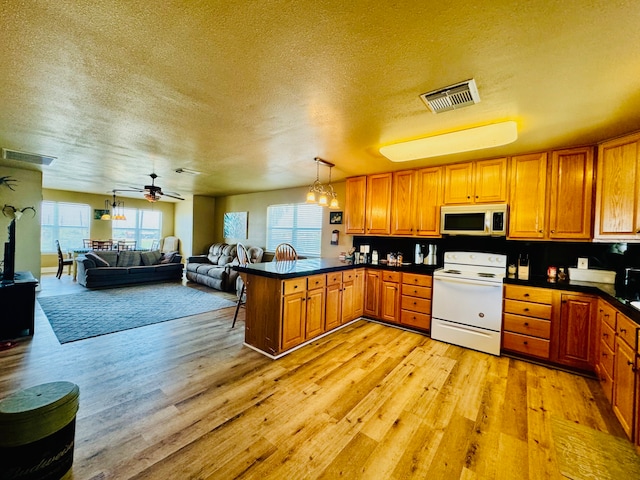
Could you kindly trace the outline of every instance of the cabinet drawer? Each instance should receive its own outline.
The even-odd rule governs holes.
[[[391,271],[383,271],[382,275],[382,279],[383,281],[399,283],[400,281],[401,276],[401,272]]]
[[[323,274],[319,275],[314,275],[307,277],[307,289],[311,290],[312,289],[324,287],[326,284],[326,276]]]
[[[510,313],[550,320],[551,316],[552,306],[550,305],[513,300],[505,300],[504,308],[505,313]]]
[[[425,287],[432,287],[432,277],[428,275],[415,274],[409,273],[402,273],[402,283],[409,285],[415,285]]]
[[[505,285],[505,298],[516,300],[520,300],[537,303],[548,304],[552,304],[552,290],[548,289],[528,287],[515,285]]]
[[[614,350],[615,336],[615,332],[606,322],[602,322],[601,327],[600,340],[608,346],[610,350]]]
[[[342,274],[342,281],[345,282],[351,281],[355,279],[356,273],[354,270],[349,270],[347,271],[343,271]]]
[[[426,330],[430,330],[431,315],[402,309],[400,322],[405,325]]]
[[[634,351],[636,350],[637,332],[638,325],[634,322],[624,315],[618,312],[617,315],[617,327],[616,332],[619,338],[623,339]]]
[[[506,313],[504,315],[504,330],[545,339],[550,340],[550,331],[551,321],[545,320]]]
[[[608,346],[605,342],[601,342],[600,347],[600,357],[598,360],[598,362],[602,368],[607,372],[610,377],[613,377],[614,365],[614,351],[608,347]]]
[[[612,307],[610,305],[606,304],[601,300],[600,307],[600,318],[603,320],[615,331],[616,327],[616,310]]]
[[[508,332],[503,332],[503,348],[507,350],[546,359],[549,359],[549,351],[550,341],[534,337]]]
[[[431,312],[431,300],[408,296],[403,295],[401,301],[401,308],[407,310],[416,312],[420,312],[430,314]]]
[[[402,288],[401,289],[402,295],[406,295],[421,298],[425,298],[430,299],[432,295],[432,289],[428,287],[411,285],[406,284],[402,284]]]
[[[341,283],[342,279],[342,272],[334,272],[336,273],[331,273],[327,274],[326,279],[326,284],[329,285],[333,285]]]
[[[283,281],[284,289],[283,287],[284,295],[286,295],[306,290],[307,280],[306,276],[300,278],[296,278]]]

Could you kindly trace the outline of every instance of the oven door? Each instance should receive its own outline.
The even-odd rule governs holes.
[[[444,277],[435,275],[433,281],[432,304],[432,319],[439,319],[493,331],[501,331],[502,321],[502,282],[485,282],[471,279]]]

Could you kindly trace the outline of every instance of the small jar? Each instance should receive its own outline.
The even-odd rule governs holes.
[[[397,255],[397,265],[400,266],[402,265],[403,261],[403,256],[402,252],[398,252]]]
[[[565,281],[567,280],[567,276],[563,267],[560,267],[558,270],[558,280],[561,281]]]
[[[555,266],[549,266],[547,270],[547,275],[549,279],[550,279],[556,280],[557,270]]]

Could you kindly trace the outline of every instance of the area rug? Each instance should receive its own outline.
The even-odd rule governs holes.
[[[81,293],[37,298],[61,344],[184,317],[233,306],[234,302],[211,294],[180,285],[164,284],[151,284],[147,285],[85,291]]]
[[[561,473],[572,480],[586,480],[596,479],[601,480],[640,479],[640,457],[636,453],[632,445],[628,440],[595,430],[560,418],[552,417],[552,432]]]

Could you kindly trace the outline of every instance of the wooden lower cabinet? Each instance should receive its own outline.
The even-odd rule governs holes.
[[[381,270],[365,269],[364,292],[364,302],[363,309],[364,315],[374,318],[379,318],[380,288],[381,290]]]
[[[516,285],[505,285],[504,298],[503,331],[502,346],[503,350],[547,360],[550,360],[552,305],[552,291],[547,289]]]
[[[615,346],[616,311],[613,307],[603,300],[598,300],[598,311],[596,347],[595,368],[595,372],[599,380],[605,394],[609,401],[612,402],[613,396],[613,385]]]
[[[380,319],[391,322],[399,322],[400,316],[400,284],[401,272],[391,271],[382,271],[382,278],[380,300]]]
[[[554,353],[554,360],[560,364],[585,370],[593,370],[595,363],[596,343],[597,297],[562,293],[561,297],[560,316],[557,330],[557,348]]]
[[[409,327],[417,328],[421,330],[430,331],[431,321],[432,276],[402,272],[401,299],[400,323]]]
[[[327,274],[327,280],[325,306],[325,327],[327,331],[336,328],[341,324],[342,316],[342,272],[335,272],[337,273]]]
[[[637,337],[638,325],[621,313],[617,313],[613,381],[613,410],[629,438],[633,438],[634,432],[634,423],[636,415],[636,371]]]
[[[285,294],[282,298],[282,325],[281,348],[283,350],[289,349],[303,342],[306,336],[306,322],[307,278],[297,278],[283,281],[283,289]]]

